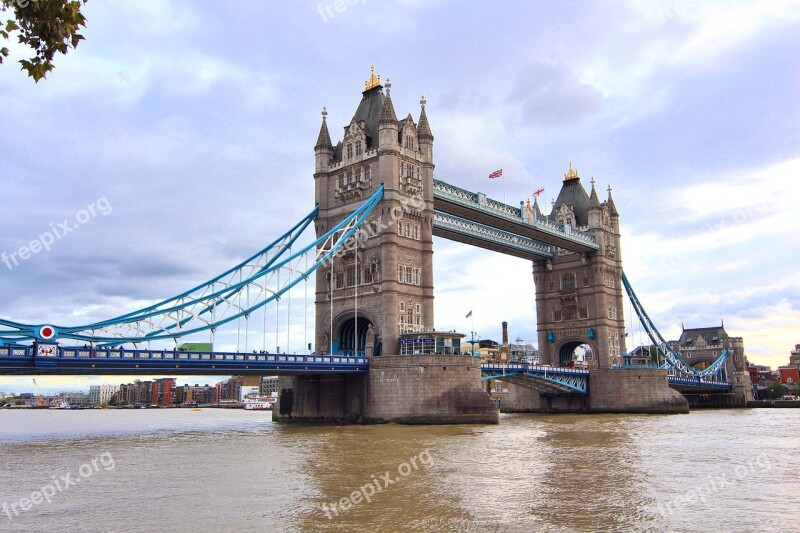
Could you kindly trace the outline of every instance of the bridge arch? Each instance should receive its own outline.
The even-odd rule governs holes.
[[[375,324],[367,314],[360,312],[356,313],[352,312],[347,312],[339,315],[333,323],[334,339],[333,353],[351,355],[358,355],[363,356],[367,345],[370,326]]]
[[[558,358],[554,365],[555,366],[567,366],[573,359],[576,349],[583,347],[588,347],[592,354],[593,359],[597,353],[594,343],[587,339],[577,338],[574,337],[563,340],[556,346],[555,351]]]

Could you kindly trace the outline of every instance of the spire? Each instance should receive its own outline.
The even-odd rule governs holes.
[[[609,185],[607,191],[608,189],[608,200],[607,200],[610,212],[612,216],[618,216],[618,212],[617,210],[611,194],[612,189],[610,185]]]
[[[390,124],[397,125],[397,119],[390,95],[391,86],[391,82],[387,79],[386,85],[387,93],[384,101],[380,119],[378,124]]]
[[[591,190],[589,202],[589,208],[600,208],[600,202],[595,187],[595,180],[592,176],[591,183]]]
[[[333,148],[326,121],[326,118],[328,113],[326,107],[323,107],[322,112],[322,124],[315,147],[315,149],[326,148]]]
[[[433,137],[425,110],[426,102],[424,95],[422,95],[420,102],[421,107],[421,111],[419,120],[418,125],[418,133],[420,140],[426,139],[432,141],[434,137]]]
[[[538,197],[534,197],[533,211],[537,216],[541,217],[542,215],[538,202]]]

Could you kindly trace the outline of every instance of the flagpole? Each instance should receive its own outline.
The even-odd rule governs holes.
[[[501,169],[503,181],[503,196],[504,200],[503,203],[506,204],[506,198],[505,179],[505,175],[503,171],[503,166],[505,165],[501,165]]]

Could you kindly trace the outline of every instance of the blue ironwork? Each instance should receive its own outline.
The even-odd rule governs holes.
[[[624,272],[622,274],[622,282],[640,321],[645,329],[649,337],[658,351],[665,359],[665,365],[670,368],[674,368],[681,375],[689,377],[697,376],[705,377],[717,374],[724,365],[724,363],[728,356],[728,350],[723,351],[719,358],[707,368],[703,370],[698,370],[684,360],[676,350],[670,346],[657,329],[641,304]]]
[[[243,374],[273,374],[368,373],[368,360],[364,357],[353,357],[341,355],[315,355],[153,350],[131,350],[119,348],[63,347],[50,344],[54,349],[43,353],[38,342],[28,346],[0,346],[0,372],[8,374],[162,374],[220,375]]]
[[[0,330],[0,336],[6,343],[35,340],[69,339],[114,346],[129,342],[135,343],[163,339],[175,339],[208,330],[214,331],[220,326],[248,315],[270,302],[278,299],[341,251],[383,196],[384,186],[380,185],[374,194],[362,203],[360,207],[323,235],[293,255],[290,248],[318,214],[316,208],[285,234],[267,247],[233,268],[203,284],[157,304],[111,319],[87,325],[70,327],[23,324],[0,318],[0,325],[9,329]],[[246,293],[248,303],[243,306],[241,301]]]
[[[722,381],[708,380],[701,378],[693,378],[669,375],[668,380],[671,387],[683,389],[713,390],[726,392],[732,390],[732,384],[727,381]]]
[[[562,368],[523,364],[506,364],[484,363],[481,367],[483,380],[498,379],[506,379],[519,377],[533,380],[548,389],[555,391],[584,394],[588,393],[589,370]]]

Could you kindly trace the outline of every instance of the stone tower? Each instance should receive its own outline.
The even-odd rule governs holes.
[[[342,140],[332,144],[326,120],[327,110],[323,107],[321,128],[315,147],[315,198],[320,210],[315,223],[318,237],[323,234],[354,210],[383,183],[384,197],[374,210],[354,247],[316,271],[316,329],[315,348],[318,352],[374,355],[398,353],[398,334],[406,332],[429,330],[434,326],[432,249],[433,197],[433,138],[426,114],[424,97],[420,100],[421,110],[417,124],[410,114],[402,120],[397,119],[390,94],[391,84],[388,79],[383,86],[373,70],[365,85],[360,102],[351,120],[344,128]]]
[[[599,246],[598,251],[582,254],[556,248],[553,260],[534,260],[533,269],[536,291],[537,322],[541,363],[560,366],[571,360],[575,348],[583,344],[591,346],[591,355],[587,354],[589,368],[604,368],[621,363],[621,356],[626,353],[621,276],[622,264],[620,241],[619,216],[609,188],[607,201],[600,202],[592,179],[591,195],[586,193],[578,173],[570,164],[559,194],[548,217],[569,227],[593,232]]]

